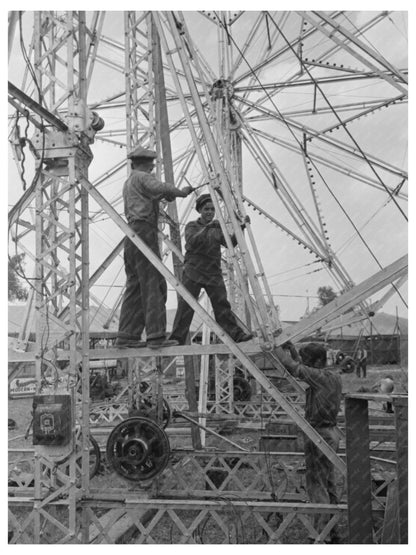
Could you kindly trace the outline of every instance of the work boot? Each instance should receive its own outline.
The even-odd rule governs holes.
[[[114,344],[115,349],[116,348],[141,348],[146,346],[146,342],[137,340],[129,339],[121,337],[117,338]]]
[[[155,349],[169,347],[175,346],[179,344],[177,340],[169,339],[164,338],[166,337],[159,337],[161,338],[148,339],[147,341],[147,345],[149,348],[153,348]]]
[[[344,543],[341,538],[337,535],[331,535],[329,539],[325,540],[325,544],[340,544]]]

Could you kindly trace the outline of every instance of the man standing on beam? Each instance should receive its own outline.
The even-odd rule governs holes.
[[[238,343],[248,341],[254,337],[251,333],[247,333],[239,326],[233,313],[228,299],[221,268],[221,247],[226,245],[225,239],[218,220],[214,219],[215,210],[210,194],[202,194],[197,199],[195,209],[200,214],[200,218],[187,224],[185,228],[185,254],[183,278],[183,284],[196,299],[200,295],[201,288],[205,289],[211,302],[217,323]],[[177,341],[181,344],[185,344],[187,336],[195,311],[187,304],[185,300],[180,297],[170,338]],[[231,235],[231,242],[235,246],[237,242],[235,236]],[[240,226],[244,229],[245,223]]]
[[[125,237],[124,256],[126,279],[126,287],[121,307],[118,336],[115,347],[140,347],[145,345],[141,340],[142,332],[146,331],[147,347],[156,348],[178,345],[177,341],[166,339],[166,311],[167,287],[165,279],[130,239]],[[172,201],[177,197],[187,197],[194,189],[189,185],[180,190],[171,184],[160,182],[152,173],[157,152],[137,146],[127,157],[131,162],[132,171],[123,188],[123,193],[125,216],[130,227],[152,250],[160,258],[158,234],[159,200]]]

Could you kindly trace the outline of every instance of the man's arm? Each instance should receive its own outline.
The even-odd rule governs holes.
[[[317,387],[325,381],[325,377],[321,370],[306,366],[299,360],[299,356],[297,361],[289,353],[289,351],[280,347],[276,347],[273,352],[289,373],[296,378],[305,382],[312,387]]]
[[[159,200],[163,198],[169,201],[173,200],[177,197],[186,197],[193,191],[193,187],[187,186],[182,189],[180,189],[169,183],[164,183],[160,181],[153,175],[149,174],[141,177],[142,186],[148,195],[153,198]]]
[[[237,240],[235,234],[232,234],[230,237],[231,242],[234,248],[237,244]],[[223,234],[221,234],[221,239],[220,241],[223,246],[226,247],[227,245]]]
[[[240,226],[243,231],[246,227],[246,223],[251,223],[251,221],[248,215],[246,215],[243,221]],[[236,237],[233,233],[230,237],[233,247],[235,247],[236,246],[238,242]],[[226,247],[227,246],[226,243],[224,236],[222,234],[221,244]]]
[[[216,219],[214,221],[207,225],[202,227],[196,222],[191,222],[186,225],[185,230],[185,242],[190,248],[194,248],[204,246],[208,247],[216,243],[221,243],[222,232]]]

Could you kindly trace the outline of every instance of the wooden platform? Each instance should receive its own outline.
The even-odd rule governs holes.
[[[121,359],[126,358],[164,356],[202,355],[206,354],[217,355],[230,355],[230,348],[222,344],[198,345],[184,345],[155,349],[146,347],[140,348],[108,348],[90,349],[88,353],[91,360]],[[39,356],[34,352],[23,352],[13,351],[9,353],[9,362],[35,362]],[[248,342],[238,344],[239,349],[247,355],[253,355],[263,353],[261,346],[257,341],[253,340]],[[57,359],[62,361],[69,360],[70,354],[68,350],[58,350]]]

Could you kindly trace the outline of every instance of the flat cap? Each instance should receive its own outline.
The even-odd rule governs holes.
[[[140,158],[144,158],[153,159],[157,157],[157,155],[155,151],[148,149],[146,149],[141,146],[138,146],[132,150],[127,156],[128,159]]]
[[[195,207],[198,212],[202,209],[203,205],[208,202],[212,202],[212,200],[210,194],[202,194],[197,198]]]

